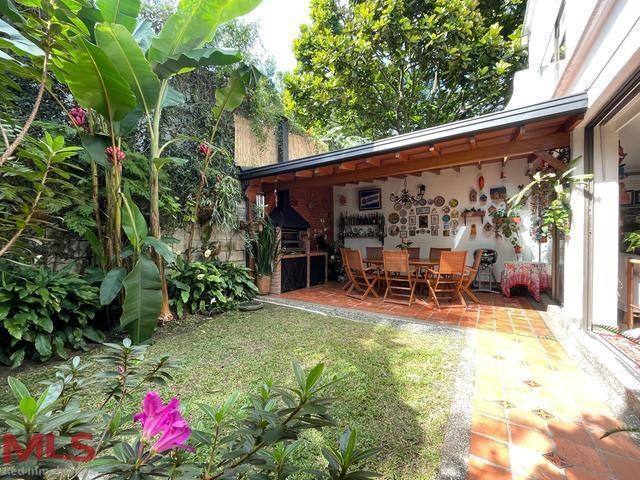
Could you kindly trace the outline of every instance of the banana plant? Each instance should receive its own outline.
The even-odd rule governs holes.
[[[104,137],[85,138],[85,145],[107,139],[113,156],[111,163],[115,167],[118,161],[119,137],[139,121],[145,122],[150,138],[149,178],[150,198],[150,213],[149,224],[151,235],[160,240],[161,232],[159,209],[159,171],[171,159],[163,158],[164,149],[173,141],[161,144],[160,122],[164,108],[182,103],[183,96],[169,85],[173,76],[201,67],[231,65],[241,61],[241,55],[234,51],[204,46],[212,41],[219,25],[253,10],[262,0],[227,0],[223,2],[204,0],[182,0],[174,14],[169,17],[160,33],[154,36],[152,29],[137,20],[140,10],[140,0],[122,0],[118,2],[98,0],[93,8],[85,4],[83,18],[90,33],[90,38],[78,37],[69,55],[55,59],[57,72],[81,105],[99,114],[106,133]],[[112,203],[109,207],[112,235],[118,235],[121,203],[118,169],[112,167],[108,185],[112,192]],[[171,318],[161,255],[154,253],[153,257],[161,277],[162,295],[161,319]],[[119,258],[119,241],[112,238],[111,258]]]
[[[169,264],[174,262],[175,258],[167,244],[149,234],[146,221],[142,213],[129,195],[121,194],[124,211],[122,219],[122,228],[130,244],[123,252],[124,256],[131,255],[131,262],[133,266],[129,272],[123,267],[116,267],[106,273],[100,288],[100,301],[102,305],[109,305],[118,295],[123,288],[125,292],[120,321],[120,325],[126,329],[135,343],[141,343],[150,339],[155,329],[162,303],[161,274],[151,257],[152,252],[159,255]]]

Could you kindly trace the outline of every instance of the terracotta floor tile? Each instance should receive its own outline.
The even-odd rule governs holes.
[[[618,480],[637,480],[640,476],[640,458],[634,458],[623,457],[605,452],[604,455],[605,460],[611,470],[616,476]]]
[[[576,444],[566,439],[558,438],[555,440],[556,446],[555,451],[564,458],[572,465],[576,467],[581,467],[590,472],[595,476],[600,476],[600,478],[607,478],[608,470],[607,466],[597,449]]]
[[[541,480],[564,479],[564,474],[562,470],[557,468],[546,460],[539,452],[515,445],[510,445],[510,456],[511,468],[515,478],[525,479],[529,479],[533,478]]]
[[[534,413],[516,408],[517,409],[508,410],[507,415],[510,422],[522,426],[536,430],[541,431],[545,431],[546,425],[545,421]]]
[[[600,438],[604,433],[604,431],[598,430],[589,430],[596,446],[601,449],[611,453],[627,457],[640,459],[640,447],[634,443],[629,434],[624,432],[614,434],[604,438]],[[640,471],[638,476],[640,479]]]
[[[514,424],[510,424],[509,427],[511,442],[516,445],[537,451],[541,454],[553,450],[554,444],[548,435],[539,431],[530,429],[520,426]]]
[[[507,470],[502,469],[486,463],[476,458],[470,458],[468,465],[468,480],[512,480],[512,474]]]
[[[471,433],[470,454],[474,455],[497,465],[509,468],[509,459],[508,444],[476,434]]]
[[[548,427],[549,431],[554,438],[563,438],[582,445],[589,446],[594,446],[590,436],[587,432],[583,425],[571,422],[565,422],[551,418],[548,422]]]
[[[480,399],[475,399],[473,402],[473,411],[477,413],[481,413],[489,415],[494,417],[501,418],[506,418],[504,406],[495,401]]]
[[[508,442],[509,438],[507,426],[505,422],[480,414],[474,414],[472,418],[471,432],[482,434],[503,441]]]

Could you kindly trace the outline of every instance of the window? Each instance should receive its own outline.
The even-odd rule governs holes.
[[[565,16],[565,4],[563,0],[561,5],[554,25],[553,36],[553,49],[550,61],[552,63],[566,59],[566,39]]]

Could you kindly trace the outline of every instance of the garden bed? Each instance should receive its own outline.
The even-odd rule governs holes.
[[[418,479],[435,477],[440,460],[440,454],[462,340],[442,333],[419,333],[353,322],[282,307],[268,305],[261,311],[228,313],[211,318],[193,317],[168,325],[157,332],[150,355],[170,355],[182,364],[175,374],[175,382],[160,390],[164,399],[174,394],[183,400],[186,416],[197,415],[197,403],[217,404],[234,391],[255,391],[266,375],[272,375],[275,382],[291,383],[291,361],[297,360],[307,367],[324,361],[328,374],[345,378],[330,389],[329,395],[338,398],[334,413],[339,426],[320,433],[311,431],[306,434],[310,442],[298,452],[301,464],[308,467],[325,464],[319,452],[323,438],[333,444],[345,427],[357,428],[362,446],[380,446],[384,451],[368,466],[388,478]],[[43,379],[51,369],[49,365],[17,370],[14,375],[31,385]],[[8,398],[5,386],[0,389],[0,398]],[[197,423],[199,417],[190,419]]]

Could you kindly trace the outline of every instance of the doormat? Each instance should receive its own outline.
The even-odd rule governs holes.
[[[593,329],[593,333],[597,334],[611,345],[617,350],[623,354],[640,370],[640,339],[630,335],[625,332],[620,332],[617,328],[601,325],[594,325]]]

